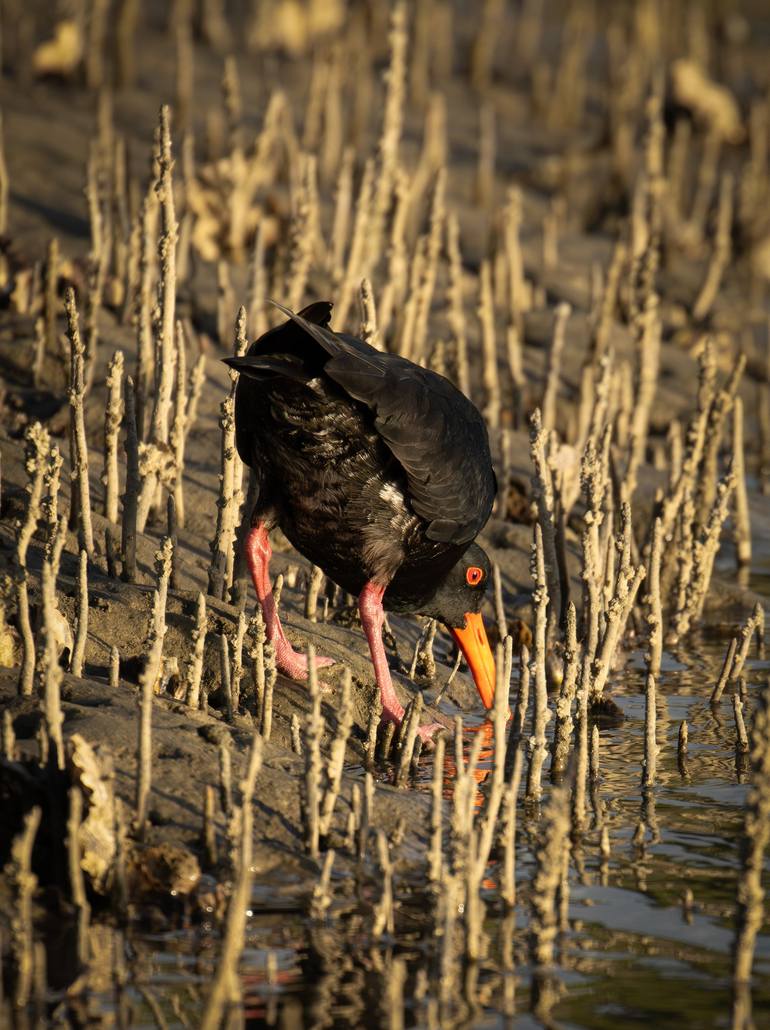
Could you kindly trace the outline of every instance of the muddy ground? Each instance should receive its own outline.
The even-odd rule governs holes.
[[[532,402],[542,395],[545,353],[558,301],[571,303],[559,401],[558,425],[566,429],[578,395],[580,369],[589,344],[592,268],[609,264],[618,220],[601,207],[611,183],[599,125],[590,118],[574,130],[545,127],[529,110],[526,91],[501,69],[491,92],[499,113],[495,197],[499,203],[512,181],[523,188],[524,218],[522,241],[527,275],[538,285],[538,300],[524,318],[524,366]],[[156,519],[138,541],[138,583],[130,585],[107,574],[102,507],[102,427],[107,362],[119,347],[132,366],[136,334],[111,311],[101,310],[94,384],[86,407],[97,554],[89,566],[89,630],[83,678],[65,675],[61,691],[65,738],[77,733],[112,756],[115,788],[130,822],[136,783],[137,700],[154,587],[153,556],[166,527]],[[96,99],[76,75],[25,79],[6,54],[1,104],[10,193],[7,252],[22,265],[42,261],[47,241],[55,235],[78,280],[89,245],[88,211],[83,193],[85,164],[96,123]],[[153,713],[153,757],[148,844],[177,844],[204,862],[202,838],[204,788],[218,783],[221,741],[231,749],[234,782],[238,783],[254,728],[250,661],[243,674],[243,710],[228,726],[219,687],[219,632],[234,636],[237,609],[209,597],[205,679],[212,707],[199,713],[167,693],[157,695]],[[218,488],[220,436],[216,418],[230,382],[220,358],[232,351],[231,341],[216,338],[216,269],[200,259],[178,297],[207,365],[198,419],[189,436],[184,481],[187,517],[176,551],[177,586],[170,591],[165,655],[178,657],[181,676],[190,657],[197,592],[206,588]],[[40,388],[30,382],[34,320],[14,312],[7,297],[0,318],[2,497],[0,504],[0,574],[10,575],[17,527],[25,512],[23,432],[36,419],[44,423],[66,456],[68,412],[63,358],[48,353]],[[338,664],[322,674],[325,753],[334,734],[343,664],[353,675],[354,725],[330,842],[348,863],[344,835],[353,783],[361,783],[365,735],[375,688],[367,648],[359,626],[333,603],[327,621],[310,622],[302,615],[308,563],[276,535],[272,573],[296,571],[296,585],[284,587],[281,608],[290,640],[301,649],[310,641]],[[634,508],[641,525],[647,525],[656,488],[665,481],[662,460],[671,419],[687,417],[695,402],[699,333],[685,317],[703,279],[708,253],[692,257],[673,253],[660,274],[665,329],[660,380],[652,411],[652,443]],[[722,376],[729,369],[738,339],[748,361],[740,392],[744,400],[756,567],[766,567],[770,533],[770,502],[760,491],[756,392],[767,387],[766,297],[763,279],[752,277],[740,255],[729,268],[709,319]],[[259,873],[293,868],[314,882],[319,867],[305,856],[300,805],[303,760],[291,751],[291,717],[309,712],[308,690],[279,676],[275,691],[273,731],[255,793],[255,867]],[[472,19],[465,10],[457,15],[458,63],[446,86],[450,151],[448,203],[460,214],[474,389],[481,381],[478,326],[473,315],[479,270],[490,236],[492,214],[474,205],[473,188],[478,146],[478,97],[468,88],[463,59],[472,37]],[[115,130],[125,137],[133,175],[144,175],[159,103],[174,99],[173,66],[160,14],[143,23],[136,84],[113,95]],[[530,468],[528,435],[522,430],[512,435],[512,474],[526,495],[515,520],[498,508],[480,539],[501,570],[507,615],[531,623],[529,560],[532,530],[526,518]],[[436,710],[430,703],[452,666],[449,638],[439,631],[437,681],[411,683],[406,674],[421,626],[415,618],[391,618],[398,653],[391,654],[397,689],[405,701],[418,686],[425,689],[426,717],[451,724],[454,714],[481,721],[477,694],[463,669]],[[279,80],[300,118],[309,84],[310,60],[276,53],[258,60],[239,53],[244,127],[251,133],[261,122],[270,88]],[[375,804],[376,821],[390,836],[405,833],[402,860],[425,850],[428,797],[392,786],[381,769]],[[0,674],[0,708],[11,713],[20,762],[37,755],[38,701],[17,697],[18,651],[11,594],[6,609],[11,654]],[[540,225],[551,195],[551,177],[565,173],[566,155],[575,161],[568,217],[563,225],[556,267],[543,268]],[[753,606],[758,596],[734,577],[732,542],[726,538],[708,606],[722,620],[739,621]],[[218,104],[222,58],[201,41],[195,47],[195,139],[204,139],[206,110]],[[69,533],[58,584],[60,609],[72,627],[75,620],[76,546]],[[580,604],[580,506],[566,533],[573,597]],[[403,159],[414,163],[421,143],[423,113],[408,107]],[[30,552],[32,616],[39,608],[40,539],[34,539]],[[634,353],[628,328],[616,322],[611,342],[619,359]],[[47,4],[28,4],[37,36],[51,30]],[[367,126],[367,145],[373,147],[380,123],[381,94],[376,91]],[[330,287],[320,274],[307,285],[306,300],[329,296]],[[20,821],[4,822],[0,837],[0,866]],[[111,648],[121,652],[120,685],[107,685]],[[245,301],[245,267],[231,269],[236,304]],[[218,804],[216,817],[221,849],[225,848],[226,817]],[[445,333],[444,312],[436,309],[431,331]],[[61,508],[67,509],[70,481],[64,476]]]

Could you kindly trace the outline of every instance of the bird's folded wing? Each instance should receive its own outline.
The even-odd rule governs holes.
[[[375,428],[406,473],[409,501],[415,512],[429,523],[427,534],[430,539],[460,544],[472,541],[488,520],[496,491],[486,428],[476,408],[447,381],[390,355],[367,354],[363,362],[352,349],[326,362],[325,373],[352,397],[370,407],[375,415]]]
[[[276,304],[294,323],[302,328],[329,356],[323,372],[354,399],[369,407],[375,415],[375,428],[406,473],[409,501],[415,512],[429,523],[427,537],[439,541],[459,544],[471,542],[489,519],[496,491],[486,427],[476,407],[447,380],[394,355],[382,353],[354,337],[335,332],[302,315]]]

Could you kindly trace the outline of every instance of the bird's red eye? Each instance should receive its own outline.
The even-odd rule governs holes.
[[[475,587],[481,582],[484,574],[482,569],[475,566],[471,566],[466,571],[466,581],[469,586]]]

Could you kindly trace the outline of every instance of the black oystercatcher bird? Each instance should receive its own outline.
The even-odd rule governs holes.
[[[224,359],[240,375],[235,396],[236,443],[241,459],[255,471],[258,497],[246,543],[247,558],[279,669],[295,680],[307,677],[307,659],[292,648],[277,617],[269,579],[269,529],[277,523],[294,547],[346,591],[356,596],[382,699],[383,719],[399,724],[405,714],[393,688],[382,638],[384,610],[433,616],[448,628],[464,653],[486,709],[493,705],[495,670],[480,611],[490,573],[489,559],[474,541],[490,515],[496,488],[485,425],[476,407],[445,378],[402,357],[380,351],[350,335],[329,330],[332,303],[318,301],[296,314],[276,304],[290,319],[262,335],[243,357]],[[419,730],[425,740],[439,727],[435,724]],[[332,664],[329,658],[318,658],[318,666]]]

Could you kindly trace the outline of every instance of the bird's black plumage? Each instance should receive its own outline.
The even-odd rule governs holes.
[[[476,407],[445,378],[396,355],[381,352],[355,337],[328,329],[332,304],[319,301],[296,315],[282,308],[290,320],[265,333],[243,357],[225,360],[241,373],[236,392],[236,444],[242,460],[254,469],[259,490],[255,517],[277,522],[293,545],[343,588],[357,595],[368,580],[386,586],[385,607],[399,611],[429,611],[430,600],[489,518],[496,488],[485,425]]]

